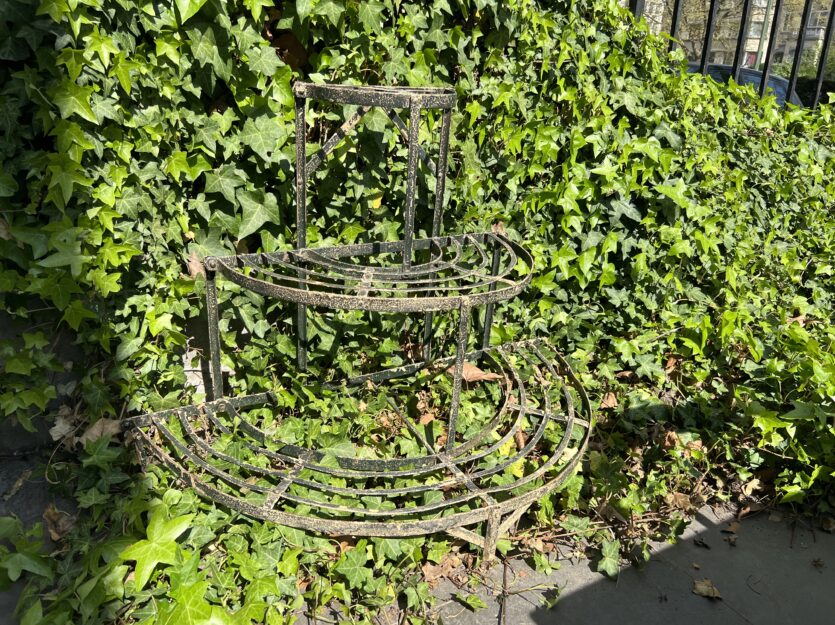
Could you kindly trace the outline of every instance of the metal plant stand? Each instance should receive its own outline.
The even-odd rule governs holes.
[[[530,280],[531,255],[520,245],[499,232],[441,235],[448,146],[455,92],[444,88],[365,87],[295,83],[297,245],[293,251],[205,258],[210,348],[211,402],[138,416],[133,421],[143,455],[163,464],[206,498],[253,517],[327,534],[388,537],[421,535],[444,531],[483,548],[485,559],[493,558],[498,538],[512,529],[529,505],[561,485],[583,457],[592,425],[591,409],[584,390],[564,359],[542,339],[490,347],[490,334],[495,303],[517,296]],[[360,448],[339,454],[280,440],[275,431],[283,416],[273,392],[224,398],[220,348],[217,279],[219,275],[243,288],[297,305],[297,356],[299,370],[307,367],[307,308],[423,314],[424,322],[422,361],[344,380],[338,388],[373,386],[406,377],[453,374],[444,436],[434,436],[390,398],[387,405],[398,429],[424,451],[405,455],[396,449]],[[403,237],[401,241],[309,248],[306,243],[308,178],[372,107],[384,108],[408,145]],[[308,99],[357,106],[357,111],[308,160],[306,113]],[[475,363],[488,375],[495,399],[494,416],[480,420],[461,411],[466,362]],[[416,183],[420,160],[435,179],[431,237],[415,238]],[[456,353],[435,357],[431,344],[434,314],[457,312]],[[428,108],[441,110],[440,151],[435,163],[418,144],[421,113]],[[469,346],[473,310],[485,308],[478,344]],[[396,111],[408,110],[408,125]]]

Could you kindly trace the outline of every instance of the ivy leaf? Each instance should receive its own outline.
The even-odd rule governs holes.
[[[363,540],[358,543],[355,548],[344,553],[334,569],[345,578],[351,588],[360,588],[372,580],[372,571],[370,567],[366,566],[367,558],[365,549],[366,541]]]
[[[358,16],[359,20],[363,25],[365,32],[370,33],[374,33],[378,31],[382,25],[382,13],[386,7],[382,3],[377,0],[361,1],[358,8]]]
[[[275,195],[259,190],[247,190],[239,189],[236,196],[242,208],[242,214],[241,223],[237,233],[238,241],[254,233],[267,222],[278,223],[281,219]]]
[[[341,15],[345,12],[345,6],[341,0],[321,0],[316,6],[314,10],[314,14],[324,16],[334,26],[338,26]]]
[[[83,87],[70,80],[65,80],[61,84],[53,93],[53,100],[60,110],[62,117],[67,118],[72,115],[76,114],[90,122],[98,124],[98,120],[91,107],[90,102],[90,97],[94,90],[92,86]]]
[[[176,602],[172,605],[168,606],[159,618],[158,625],[196,625],[201,624],[212,616],[212,607],[205,599],[205,595],[209,587],[209,582],[201,581],[171,589],[170,595]]]
[[[248,118],[238,137],[241,142],[249,147],[262,159],[267,162],[271,162],[271,154],[286,142],[287,134],[285,126],[280,120],[266,115],[262,115],[256,118]]]
[[[601,559],[597,566],[597,570],[604,573],[610,577],[617,577],[620,566],[620,545],[618,541],[603,541],[601,548]]]
[[[157,564],[176,564],[177,544],[175,539],[188,529],[195,514],[184,515],[167,520],[163,518],[166,512],[164,506],[157,506],[152,512],[147,531],[148,538],[135,543],[123,551],[120,555],[122,560],[136,560],[135,579],[136,590],[140,590],[144,588]]]
[[[276,51],[273,47],[269,46],[253,46],[247,54],[248,61],[248,65],[253,72],[271,77],[284,64],[278,56]]]
[[[200,9],[205,4],[206,0],[174,0],[180,16],[180,23],[183,24],[189,19],[197,13]]]
[[[297,0],[295,4],[296,8],[296,12],[298,16],[300,21],[304,20],[310,15],[312,8],[312,0]]]
[[[20,577],[21,573],[24,571],[47,578],[51,581],[53,577],[53,571],[46,557],[41,555],[31,554],[20,551],[5,556],[0,564],[0,568],[4,568],[10,581],[17,581]]]
[[[205,192],[210,193],[219,193],[231,203],[236,204],[237,200],[235,194],[235,190],[239,187],[243,186],[245,181],[239,174],[234,164],[227,164],[218,168],[213,172],[207,172],[205,175],[206,180],[205,187]]]
[[[679,178],[675,180],[675,184],[659,184],[654,186],[656,191],[672,200],[675,204],[682,208],[687,208],[690,206],[691,202],[687,195],[687,186],[682,179]]]

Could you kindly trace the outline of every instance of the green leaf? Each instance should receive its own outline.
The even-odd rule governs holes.
[[[611,541],[605,540],[601,546],[601,559],[598,563],[597,570],[613,578],[618,577],[620,566],[620,542],[615,540]]]
[[[287,134],[284,124],[278,119],[266,115],[262,115],[255,118],[248,118],[238,136],[242,144],[247,146],[251,149],[262,159],[267,162],[271,162],[273,152],[283,145],[287,138]]]
[[[242,216],[240,226],[237,233],[238,241],[256,232],[266,223],[279,223],[281,219],[275,195],[258,190],[251,190],[238,189],[236,197],[242,208]]]
[[[0,561],[0,567],[6,570],[8,577],[11,581],[15,581],[19,579],[23,571],[25,571],[52,580],[54,573],[50,565],[51,560],[43,556],[18,551],[5,556]]]
[[[165,520],[164,515],[166,514],[164,506],[157,506],[152,512],[147,531],[147,539],[141,540],[124,550],[120,555],[121,560],[136,560],[135,579],[135,587],[137,591],[143,589],[147,583],[155,567],[159,564],[176,564],[177,544],[175,539],[189,528],[195,514],[189,514]]]
[[[375,0],[363,0],[358,7],[358,16],[359,20],[363,25],[365,32],[370,33],[375,33],[379,31],[382,25],[382,14],[385,8],[382,2]]]
[[[313,12],[317,15],[324,15],[333,26],[338,26],[342,14],[344,13],[345,9],[344,3],[340,0],[320,0]]]
[[[489,606],[476,594],[455,593],[454,598],[460,602],[468,608],[473,611],[485,609]]]
[[[207,1],[205,0],[174,0],[180,16],[180,23],[183,24],[197,13]]]
[[[230,203],[237,204],[237,199],[234,191],[243,185],[245,181],[234,164],[225,164],[214,171],[205,173],[206,182],[205,187],[205,192],[210,193],[221,193]]]
[[[18,374],[26,376],[30,375],[33,367],[33,362],[28,354],[20,353],[8,357],[5,361],[5,372]]]
[[[300,21],[304,21],[310,14],[312,9],[313,0],[297,0],[295,4],[296,12],[298,16]]]
[[[53,92],[53,100],[60,110],[62,117],[67,118],[75,114],[95,124],[98,124],[98,120],[91,107],[90,102],[91,95],[95,89],[91,86],[83,87],[70,80],[65,80]]]
[[[365,549],[366,541],[363,540],[358,543],[356,547],[344,553],[335,567],[334,570],[344,577],[351,588],[361,588],[372,580],[372,571],[370,567],[366,565],[367,561],[367,557]]]
[[[278,56],[277,51],[271,46],[268,45],[264,46],[254,46],[250,48],[247,54],[248,61],[247,62],[249,67],[254,72],[268,76],[273,76],[278,69],[284,65],[284,64]]]
[[[159,625],[205,625],[206,621],[212,617],[212,606],[204,599],[209,587],[209,582],[203,581],[177,587],[171,590],[170,595],[175,600],[174,604],[169,606],[163,613],[158,621]]]

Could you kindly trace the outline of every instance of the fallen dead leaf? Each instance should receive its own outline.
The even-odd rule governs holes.
[[[520,430],[517,430],[514,436],[515,442],[516,443],[517,451],[523,449],[527,442],[527,434]]]
[[[756,502],[752,502],[747,504],[742,507],[737,515],[737,519],[742,519],[750,515],[763,510],[763,505]]]
[[[506,235],[506,231],[505,226],[503,222],[500,221],[495,223],[490,227],[493,233],[502,235]]]
[[[58,542],[71,531],[75,524],[75,518],[68,513],[57,509],[51,502],[42,515],[50,537],[52,541]]]
[[[432,412],[428,412],[420,416],[419,420],[419,424],[424,426],[430,423],[436,419],[436,415]]]
[[[681,360],[681,358],[671,354],[668,358],[665,364],[665,371],[668,375],[672,373],[677,368],[678,364]]]
[[[699,570],[701,565],[693,561],[692,566],[695,570]]]
[[[662,447],[666,450],[676,448],[679,440],[677,433],[674,431],[670,430],[665,433],[664,439],[662,443]]]
[[[768,520],[775,523],[781,523],[784,519],[782,512],[778,511],[773,511],[769,513]]]
[[[689,512],[693,511],[694,507],[689,496],[686,494],[678,492],[670,493],[664,498],[667,504],[677,509],[685,512]]]
[[[482,381],[494,381],[502,379],[501,375],[496,373],[483,371],[471,363],[465,362],[463,366],[462,377],[465,382],[472,383]],[[448,369],[449,373],[454,375],[454,365]]]
[[[612,409],[618,407],[618,399],[614,392],[609,392],[604,395],[602,402],[601,400],[600,409]]]
[[[740,525],[739,521],[730,521],[727,528],[724,528],[720,531],[724,533],[736,534],[738,529],[739,529]]]
[[[81,436],[75,439],[75,443],[84,445],[88,442],[97,440],[105,436],[114,436],[121,432],[121,422],[115,419],[101,418],[90,426],[87,429]]]
[[[827,515],[822,518],[820,524],[821,529],[827,532],[831,533],[835,532],[835,517]]]
[[[732,547],[735,547],[738,536],[735,534],[731,534],[727,536],[723,539]]]
[[[74,431],[75,427],[70,419],[62,416],[58,416],[55,421],[55,424],[49,429],[49,433],[53,441],[57,441],[62,440]]]
[[[32,474],[32,469],[25,469],[20,475],[12,486],[3,496],[3,501],[8,501],[17,494]]]
[[[798,315],[800,316],[792,317],[787,319],[787,324],[792,325],[790,324],[796,323],[802,327],[806,326],[807,320],[806,315]]]
[[[698,580],[694,580],[692,593],[711,599],[722,599],[721,595],[719,591],[711,580],[707,578],[705,578]]]
[[[448,577],[461,565],[461,559],[457,554],[450,553],[445,556],[438,565],[434,565],[428,562],[424,563],[421,568],[426,582],[433,586],[441,579]]]
[[[195,251],[192,251],[188,259],[187,263],[189,276],[194,280],[199,275],[205,277],[205,267]]]
[[[704,539],[700,538],[695,538],[694,541],[694,545],[702,548],[710,550],[711,548],[708,543],[705,542]]]
[[[749,497],[756,491],[762,490],[764,486],[762,482],[758,478],[754,478],[748,482],[743,486],[742,491],[745,496]]]
[[[620,379],[625,379],[635,377],[635,373],[633,371],[629,370],[624,370],[620,371],[615,374],[615,378]]]

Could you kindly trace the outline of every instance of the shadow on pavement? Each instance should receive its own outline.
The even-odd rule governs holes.
[[[480,594],[489,607],[473,613],[454,601],[445,605],[441,611],[444,623],[458,625],[501,623],[516,625],[547,625],[593,623],[597,625],[652,624],[683,624],[826,625],[835,622],[835,536],[814,530],[802,521],[789,518],[780,512],[763,512],[743,520],[736,530],[735,547],[732,535],[722,531],[734,517],[703,508],[675,544],[655,544],[651,561],[642,566],[623,568],[617,580],[609,580],[593,570],[588,559],[578,562],[562,561],[560,569],[547,576],[537,573],[519,561],[511,561],[513,583],[507,583],[510,594],[506,600],[506,615],[501,618],[498,595],[484,590]],[[706,578],[711,581],[723,599],[708,599],[693,593],[694,582]],[[545,585],[559,586],[559,599],[552,608],[544,607],[544,600],[557,594],[546,590]],[[502,566],[497,566],[490,572],[495,589],[502,589]],[[438,588],[437,595],[443,600],[458,591],[451,584]]]

